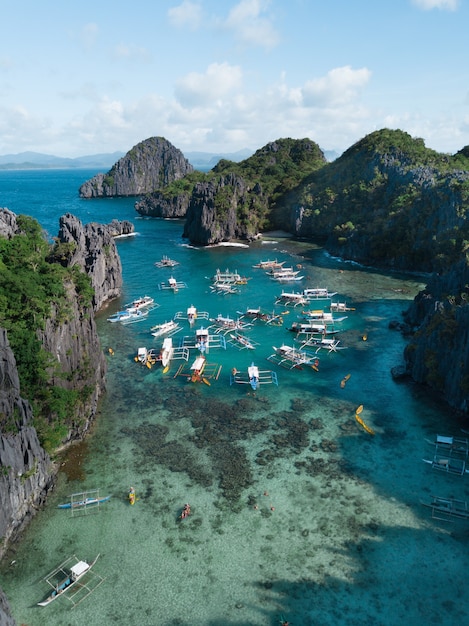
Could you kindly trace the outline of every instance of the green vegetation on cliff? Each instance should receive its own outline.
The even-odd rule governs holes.
[[[92,290],[90,280],[78,267],[67,268],[56,262],[50,262],[53,250],[44,237],[39,223],[31,217],[17,216],[17,225],[21,232],[10,239],[0,238],[0,326],[7,330],[9,342],[15,356],[20,380],[21,393],[33,406],[36,424],[43,443],[50,443],[49,450],[57,444],[61,434],[66,433],[66,420],[73,415],[73,410],[78,400],[77,393],[51,383],[51,374],[60,376],[61,368],[56,358],[45,351],[38,337],[38,331],[44,330],[46,321],[50,318],[54,307],[58,321],[65,321],[71,314],[66,288],[72,286],[74,295],[86,305],[91,304]],[[3,418],[0,414],[0,427]]]

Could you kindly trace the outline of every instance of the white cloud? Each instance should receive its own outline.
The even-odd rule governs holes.
[[[197,3],[192,2],[189,0],[184,0],[181,4],[169,9],[167,14],[170,22],[173,26],[179,28],[188,27],[192,30],[196,30],[200,25],[202,17],[202,13],[201,6]]]
[[[440,9],[453,11],[457,9],[459,5],[459,0],[412,0],[413,4],[419,8],[425,10]]]
[[[230,12],[223,25],[233,32],[235,36],[244,43],[262,47],[269,49],[277,45],[280,38],[274,27],[270,18],[262,14],[266,11],[270,3],[266,0],[241,0]]]
[[[146,63],[150,62],[151,58],[149,51],[145,48],[137,46],[131,46],[123,44],[119,44],[114,47],[112,55],[115,60],[122,60],[133,61],[139,63]]]
[[[341,106],[355,99],[359,90],[368,84],[372,72],[365,68],[354,70],[349,66],[344,67],[336,68],[328,72],[326,76],[316,79],[307,82],[301,91],[304,105],[310,107],[334,107]]]
[[[209,105],[237,90],[240,89],[242,81],[242,72],[239,66],[232,66],[226,63],[214,63],[209,65],[205,74],[193,72],[189,74],[177,82],[175,89],[176,96],[183,106],[196,106]]]
[[[92,49],[96,42],[99,33],[99,29],[96,23],[87,23],[82,29],[80,33],[80,38],[83,48],[88,51]]]

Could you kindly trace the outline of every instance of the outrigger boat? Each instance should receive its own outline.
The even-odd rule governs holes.
[[[179,320],[184,319],[188,321],[190,326],[193,326],[197,320],[205,319],[205,320],[209,319],[209,313],[205,311],[198,311],[195,306],[191,305],[187,309],[186,313],[181,311],[176,313],[173,320]]]
[[[140,363],[146,366],[149,370],[155,364],[161,361],[160,353],[155,349],[148,349],[145,347],[139,347],[137,354],[134,358],[135,362]]]
[[[295,270],[291,267],[287,268],[275,269],[269,271],[268,274],[270,278],[279,282],[288,282],[299,281],[304,279],[304,275],[298,276],[300,274],[300,270]]]
[[[219,295],[223,295],[234,294],[239,293],[239,289],[234,285],[221,283],[215,284],[210,286],[211,292]]]
[[[326,324],[319,324],[312,322],[293,322],[291,328],[287,329],[298,334],[316,334],[320,333],[324,335],[331,335],[336,334],[340,331],[328,327]]]
[[[346,346],[339,346],[340,340],[326,337],[322,334],[318,335],[312,334],[311,336],[307,336],[307,340],[302,340],[299,336],[294,340],[301,341],[301,349],[307,347],[311,347],[316,348],[316,353],[322,349],[326,350],[330,353],[346,348]]]
[[[208,364],[204,355],[199,355],[193,362],[188,371],[187,370],[185,364],[182,364],[174,376],[175,379],[178,376],[185,376],[189,382],[202,382],[209,386],[210,386],[210,379],[218,380],[222,367],[221,365],[215,364]]]
[[[239,371],[235,368],[232,369],[230,377],[230,385],[236,384],[250,384],[251,387],[255,392],[260,384],[274,384],[278,386],[278,381],[277,374],[270,370],[261,370],[253,363],[247,368],[247,374]]]
[[[326,288],[307,288],[303,290],[303,296],[309,300],[314,299],[330,299],[336,295],[337,295],[337,292],[331,292]]]
[[[318,372],[319,360],[316,354],[303,350],[299,350],[291,346],[283,344],[279,347],[273,347],[274,353],[266,359],[288,369],[303,369],[303,366],[311,367]]]
[[[151,328],[151,332],[152,336],[156,338],[165,335],[171,336],[180,331],[181,330],[181,326],[173,320],[171,320],[166,322],[155,325]]]
[[[221,348],[226,349],[226,340],[224,334],[210,334],[208,328],[201,327],[200,329],[196,329],[195,334],[196,335],[184,337],[179,347],[194,348],[199,350],[202,354],[206,353],[208,354],[210,348]]]
[[[149,296],[145,296],[138,298],[129,303],[124,305],[124,309],[139,309],[147,307],[157,308],[160,304],[155,303],[154,299]]]
[[[230,337],[228,343],[241,349],[248,349],[253,350],[258,344],[243,335],[239,333],[230,333],[229,337]]]
[[[180,289],[188,287],[186,283],[182,281],[178,281],[173,277],[171,276],[168,280],[167,282],[163,282],[159,284],[159,289],[166,290],[171,290],[175,292],[176,292]]]
[[[469,456],[469,439],[456,437],[436,435],[435,440],[426,439],[425,441],[430,444],[435,446],[436,452],[446,453],[444,452],[454,453],[460,456]]]
[[[161,362],[163,369],[163,373],[166,373],[169,369],[172,360],[177,360],[184,359],[187,363],[189,356],[189,352],[188,348],[182,347],[174,347],[172,341],[172,337],[166,337],[163,342],[162,348],[160,352],[160,356]]]
[[[113,323],[119,322],[123,324],[127,324],[137,322],[143,320],[147,316],[149,312],[148,308],[143,309],[129,308],[118,312],[108,318],[107,317],[107,321]]]
[[[258,268],[263,270],[280,269],[281,269],[284,264],[286,261],[279,262],[276,260],[268,260],[264,261],[260,260],[257,264],[253,265],[253,268]]]
[[[285,306],[304,306],[308,304],[308,300],[304,296],[302,293],[294,293],[282,292],[276,299],[275,304],[281,304]]]
[[[211,280],[214,285],[224,284],[233,285],[243,285],[248,283],[248,277],[242,277],[236,270],[233,272],[227,269],[223,272],[217,269],[215,274]]]
[[[164,255],[163,255],[162,259],[159,261],[155,263],[155,266],[159,268],[163,268],[167,267],[171,268],[176,266],[180,263],[176,261]]]
[[[323,310],[307,310],[302,312],[306,320],[311,321],[317,321],[321,322],[325,324],[333,324],[337,322],[341,322],[345,320],[349,316],[335,317],[332,312],[327,312]]]
[[[242,330],[252,325],[244,322],[239,318],[236,320],[232,318],[223,316],[220,314],[215,318],[211,318],[210,321],[213,326],[217,327],[215,331],[217,333],[227,333],[231,331],[238,330]]]
[[[355,311],[355,308],[350,307],[349,308],[345,302],[331,302],[330,304],[330,308],[332,312],[342,312]]]
[[[274,313],[271,314],[263,311],[259,308],[248,308],[244,313],[239,311],[240,319],[245,317],[254,320],[265,322],[266,324],[281,325],[283,324],[283,320],[282,316]]]
[[[104,579],[98,575],[99,582],[91,588],[84,584],[77,584],[93,568],[99,557],[99,553],[91,563],[82,560],[78,560],[75,556],[71,557],[50,573],[45,580],[52,588],[52,592],[47,597],[44,601],[38,603],[38,605],[43,607],[48,605],[62,595],[67,593],[66,597],[75,605],[79,602],[74,602],[74,598],[83,588],[88,592],[80,598],[83,599],[93,591]],[[75,587],[80,588],[77,592],[72,594],[71,591]]]
[[[458,519],[463,520],[469,520],[469,509],[468,502],[456,499],[439,497],[437,496],[431,496],[430,502],[421,500],[421,504],[432,509],[432,518],[444,521],[453,521]]]
[[[69,509],[89,507],[95,506],[106,502],[110,500],[111,495],[103,497],[86,497],[83,499],[75,501],[73,498],[75,494],[72,494],[71,498],[71,502],[66,503],[58,505],[58,508],[63,509]]]

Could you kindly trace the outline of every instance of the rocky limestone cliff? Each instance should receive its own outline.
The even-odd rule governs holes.
[[[70,214],[60,217],[60,227],[57,239],[62,243],[75,244],[74,248],[66,261],[68,266],[78,265],[90,276],[95,295],[94,300],[94,309],[99,310],[106,302],[119,296],[122,288],[122,267],[115,243],[114,237],[134,232],[134,227],[129,221],[120,222],[116,220],[107,225],[91,223],[85,225],[76,217]]]
[[[190,200],[190,194],[185,194],[175,195],[168,199],[162,192],[154,192],[145,196],[135,204],[135,209],[141,216],[148,217],[173,218],[185,218],[188,209]]]
[[[32,410],[30,404],[21,397],[19,381],[15,358],[10,348],[6,331],[0,327],[0,535],[1,539],[0,552],[1,558],[8,543],[14,540],[45,500],[47,492],[52,486],[54,481],[54,471],[49,457],[40,445],[35,428],[32,425]]]
[[[51,312],[43,328],[36,330],[43,348],[55,359],[49,371],[50,383],[77,393],[71,416],[67,422],[68,429],[63,439],[64,443],[84,436],[95,417],[99,399],[105,388],[106,362],[96,330],[94,312],[108,300],[119,295],[122,283],[122,269],[114,240],[115,236],[132,232],[134,227],[129,223],[114,222],[107,226],[92,224],[84,226],[71,214],[61,218],[60,241],[69,245],[66,250],[72,251],[70,258],[61,259],[61,263],[80,266],[88,273],[96,290],[95,301],[87,306],[82,303],[73,280],[64,284],[67,301],[60,306],[53,303]],[[9,543],[14,542],[32,517],[44,502],[48,491],[54,486],[56,469],[39,442],[36,430],[32,425],[33,416],[29,403],[21,397],[19,378],[14,355],[9,345],[6,331],[0,328],[0,538],[0,558]],[[0,236],[10,238],[20,233],[14,213],[3,208],[0,212]],[[10,626],[14,625],[5,596],[0,588],[0,624]]]
[[[461,261],[447,273],[441,276],[437,275],[432,276],[425,289],[417,295],[405,315],[405,322],[414,332],[405,350],[406,373],[419,383],[425,384],[440,393],[442,397],[449,405],[462,412],[467,414],[469,409],[469,266],[465,261]]]
[[[84,198],[127,196],[135,196],[153,192],[193,171],[193,167],[179,150],[163,137],[152,137],[141,142],[135,146],[105,174],[99,174],[84,183],[79,190],[80,196]]]
[[[201,245],[207,245],[235,239],[253,240],[259,232],[259,205],[263,205],[267,210],[267,201],[263,196],[260,184],[250,188],[244,179],[234,174],[221,175],[217,180],[199,183],[194,187],[187,212],[183,235],[193,243]]]

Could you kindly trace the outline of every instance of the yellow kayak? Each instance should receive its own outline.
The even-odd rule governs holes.
[[[361,417],[357,414],[356,413],[355,417],[358,423],[363,427],[365,431],[372,435],[376,434],[375,433],[375,431],[366,424]]]

